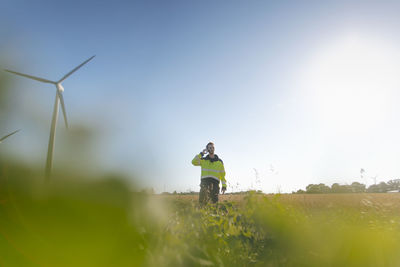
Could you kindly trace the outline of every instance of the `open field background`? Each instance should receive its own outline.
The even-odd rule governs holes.
[[[400,214],[400,194],[394,193],[344,193],[342,194],[255,194],[255,198],[265,198],[270,199],[279,198],[279,201],[283,204],[292,206],[306,211],[310,211],[322,209],[333,209],[337,208],[360,209],[359,210],[372,208],[387,213]],[[244,194],[237,195],[235,194],[227,194],[225,195],[220,195],[219,198],[220,202],[230,202],[239,203],[245,200],[248,195]],[[198,201],[198,195],[171,195],[169,196],[158,196],[161,198],[180,199],[190,201]]]
[[[264,195],[258,194],[230,195],[221,196],[219,205],[199,208],[197,196],[163,195],[152,195],[138,192],[122,179],[117,177],[86,177],[75,173],[56,172],[52,183],[44,185],[41,172],[21,166],[3,163],[1,167],[0,184],[0,266],[400,266],[400,196],[395,194]]]

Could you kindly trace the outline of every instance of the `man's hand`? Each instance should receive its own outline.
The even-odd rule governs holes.
[[[222,187],[221,190],[222,194],[224,194],[226,190],[226,187]]]
[[[207,153],[207,149],[203,149],[202,153],[205,154]]]

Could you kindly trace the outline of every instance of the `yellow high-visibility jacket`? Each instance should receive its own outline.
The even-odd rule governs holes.
[[[212,178],[217,180],[218,182],[221,181],[223,189],[224,188],[226,188],[225,170],[224,167],[222,160],[216,155],[214,155],[214,158],[210,158],[208,154],[204,159],[201,154],[201,153],[196,155],[192,161],[193,166],[201,166],[201,179],[206,178]]]

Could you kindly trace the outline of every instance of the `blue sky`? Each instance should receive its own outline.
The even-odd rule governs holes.
[[[81,161],[88,157],[96,170],[117,170],[141,179],[141,183],[157,190],[181,191],[198,189],[200,170],[190,164],[191,159],[211,140],[215,143],[217,154],[224,160],[228,181],[238,189],[256,188],[268,192],[297,190],[311,183],[349,183],[356,181],[371,183],[368,177],[378,175],[378,181],[399,178],[397,137],[400,131],[396,124],[399,112],[395,101],[399,87],[399,4],[395,2],[356,1],[76,1],[4,1],[0,13],[0,31],[1,67],[56,80],[93,54],[97,57],[64,82],[67,111],[72,128],[86,127],[95,129],[88,146],[82,145],[75,153],[82,154]],[[21,135],[9,141],[7,149],[22,158],[44,162],[54,93],[52,86],[17,77],[10,77],[14,91],[12,102],[15,109],[9,128],[23,128]],[[60,117],[57,135],[56,158],[63,154],[63,138],[68,138]],[[360,168],[366,169],[365,177],[360,177]],[[261,181],[256,182],[255,168]]]

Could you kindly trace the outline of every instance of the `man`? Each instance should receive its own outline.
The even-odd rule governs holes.
[[[224,194],[226,190],[226,186],[225,173],[224,166],[222,161],[214,152],[215,150],[213,142],[209,142],[204,150],[194,157],[191,163],[195,166],[201,166],[201,178],[199,202],[202,204],[206,204],[210,200],[214,203],[218,202],[219,186],[220,180],[222,184],[221,192]],[[203,156],[207,153],[209,154],[205,157]]]

